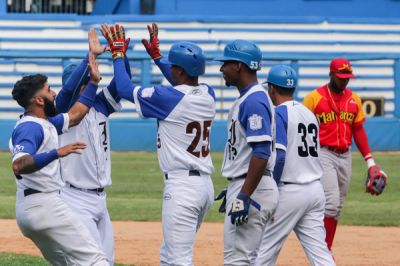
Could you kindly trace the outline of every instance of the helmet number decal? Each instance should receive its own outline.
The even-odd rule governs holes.
[[[250,61],[250,69],[254,70],[259,68],[259,62],[257,61]]]
[[[294,79],[287,79],[287,84],[285,85],[292,87],[294,86]]]

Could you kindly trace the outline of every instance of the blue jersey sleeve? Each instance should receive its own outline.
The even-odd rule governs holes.
[[[239,113],[238,117],[241,124],[245,130],[246,134],[246,138],[248,143],[255,142],[272,141],[271,125],[271,121],[272,113],[267,96],[264,92],[255,92],[248,96],[241,104],[239,108]]]
[[[126,74],[127,73],[130,79],[132,78],[131,70],[129,61],[127,57],[125,55],[124,59],[125,63]]]
[[[97,112],[101,112],[102,113],[107,117],[112,113],[120,111],[122,107],[120,103],[121,98],[119,96],[117,92],[115,81],[114,77],[108,87],[107,87],[97,95],[93,106],[96,110]]]
[[[156,119],[164,120],[172,111],[184,96],[184,94],[173,87],[169,86],[158,86],[146,88],[141,87],[137,86],[134,90],[134,96],[136,105],[136,109],[140,116],[145,117],[158,118]]]
[[[283,171],[285,162],[286,152],[286,151],[281,149],[277,149],[276,161],[275,164],[274,168],[273,177],[277,184],[279,185],[280,181]]]
[[[13,159],[20,157],[27,154],[34,155],[37,151],[42,143],[44,138],[44,134],[42,126],[40,124],[33,122],[25,122],[18,125],[14,130],[11,138],[13,149]]]
[[[271,152],[271,142],[265,141],[263,142],[251,142],[250,145],[252,149],[252,153],[254,157],[255,156],[262,159],[268,160],[270,156]]]
[[[61,113],[63,114],[59,114],[53,117],[48,117],[48,121],[54,125],[57,131],[58,135],[60,135],[64,133],[68,130],[69,124],[69,117],[67,113]]]
[[[79,97],[81,87],[83,83],[88,76],[89,72],[88,67],[88,55],[86,58],[82,60],[81,64],[78,66],[76,68],[62,88],[58,94],[56,98],[56,107],[58,113],[64,113],[69,111],[69,110]]]
[[[163,75],[168,81],[171,85],[174,85],[174,83],[172,79],[171,70],[171,66],[170,64],[166,64],[161,62],[161,58],[157,58],[159,59],[154,60],[155,64],[158,66],[161,71]]]
[[[120,97],[134,103],[133,90],[134,88],[130,78],[126,70],[126,63],[123,59],[119,58],[119,59],[114,60],[114,76],[116,87],[117,92],[119,96]]]
[[[204,83],[201,83],[201,85],[203,85],[207,86],[208,89],[208,93],[211,95],[215,102],[216,95],[215,97],[215,92],[213,88]]]
[[[288,115],[287,108],[285,105],[281,105],[276,108],[276,147],[277,149],[286,150],[287,144],[287,135]]]

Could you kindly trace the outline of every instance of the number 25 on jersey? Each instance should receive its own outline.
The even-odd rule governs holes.
[[[210,134],[211,120],[208,120],[203,122],[203,126],[200,121],[199,123],[198,121],[194,121],[188,124],[186,128],[186,132],[187,134],[191,134],[195,133],[195,136],[193,140],[187,149],[188,152],[198,158],[203,157],[207,157],[209,154],[209,148]],[[202,144],[206,144],[205,145],[201,145],[201,149],[196,151],[196,149],[200,141],[201,140],[202,140]]]

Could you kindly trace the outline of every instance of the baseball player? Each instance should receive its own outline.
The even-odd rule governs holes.
[[[325,196],[320,179],[322,175],[322,167],[318,155],[319,150],[318,143],[318,123],[316,117],[303,105],[292,98],[297,82],[297,76],[294,69],[286,65],[274,65],[269,72],[267,81],[268,85],[268,92],[276,108],[276,143],[277,155],[273,176],[279,187],[279,201],[273,220],[266,227],[256,262],[259,266],[275,265],[280,251],[290,232],[294,230],[302,245],[311,265],[317,265],[326,266],[335,264],[325,242],[325,231],[323,222],[325,205]]]
[[[326,240],[329,250],[331,250],[333,241],[344,200],[346,196],[351,177],[351,167],[352,161],[350,148],[353,136],[358,148],[368,165],[369,178],[367,183],[366,192],[373,194],[381,194],[386,183],[386,175],[375,163],[371,154],[366,133],[363,126],[365,120],[365,116],[361,104],[361,99],[347,87],[350,78],[355,78],[349,61],[344,58],[338,58],[331,61],[330,66],[330,82],[323,86],[314,90],[305,97],[303,104],[311,110],[316,116],[320,124],[320,134],[319,132],[321,150],[319,154],[323,169],[323,174],[321,179],[326,197],[325,216],[324,220],[326,231]]]
[[[16,215],[17,223],[23,235],[31,239],[40,250],[45,258],[53,265],[109,265],[106,257],[85,226],[65,203],[60,196],[60,190],[63,183],[60,174],[60,165],[58,159],[74,153],[79,154],[87,145],[78,141],[59,148],[58,141],[58,135],[66,132],[68,128],[79,124],[94,103],[97,86],[100,76],[92,55],[89,59],[90,77],[90,82],[78,100],[68,112],[56,115],[56,109],[54,104],[55,92],[51,90],[47,82],[47,77],[40,74],[25,76],[15,84],[12,93],[13,97],[25,111],[21,118],[16,124],[10,140],[10,149],[13,154],[12,168],[16,177],[17,188],[16,199]]]
[[[96,96],[93,106],[80,124],[59,137],[60,145],[77,141],[82,141],[89,146],[79,155],[72,155],[61,159],[61,175],[66,184],[63,188],[61,195],[64,200],[88,228],[91,234],[106,255],[112,266],[114,261],[114,244],[112,223],[107,209],[105,188],[111,184],[111,163],[109,133],[109,117],[112,113],[121,109],[120,98],[117,94],[114,80]],[[81,88],[85,88],[89,78],[86,74],[87,64],[87,59],[83,59],[79,66],[74,63],[66,67],[63,73],[63,87],[56,99],[56,104],[58,111],[67,111],[70,104],[74,102],[74,94],[79,96]],[[95,30],[91,29],[89,33],[90,52],[97,56],[105,51],[105,46],[101,46]],[[129,62],[126,60],[128,75],[131,76]]]
[[[210,155],[210,147],[209,143],[211,124],[215,114],[215,97],[213,89],[206,85],[198,83],[198,76],[205,73],[205,57],[201,48],[191,42],[177,42],[170,49],[168,59],[162,58],[163,62],[169,65],[174,86],[157,86],[146,88],[139,86],[133,86],[125,70],[123,57],[125,56],[118,44],[123,42],[125,35],[122,27],[109,28],[103,25],[103,33],[108,40],[114,60],[114,73],[118,94],[123,98],[135,103],[136,109],[140,116],[156,118],[158,123],[158,138],[157,149],[160,167],[164,175],[164,188],[162,214],[163,236],[163,242],[160,252],[160,265],[193,265],[193,246],[196,233],[213,202],[214,191],[212,181],[210,176],[214,170]]]
[[[229,182],[226,197],[226,205],[227,211],[225,216],[224,231],[224,265],[250,265],[254,262],[264,229],[267,222],[273,214],[278,202],[278,193],[276,184],[271,175],[275,159],[275,149],[273,143],[275,132],[274,112],[272,102],[262,86],[257,80],[257,71],[261,69],[261,63],[262,55],[260,50],[253,42],[242,40],[235,40],[226,45],[223,56],[218,57],[213,60],[224,62],[220,69],[227,86],[237,86],[240,96],[233,104],[228,117],[228,138],[225,148],[222,172]]]

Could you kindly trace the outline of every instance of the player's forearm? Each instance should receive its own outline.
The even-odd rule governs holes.
[[[69,117],[69,127],[72,127],[80,123],[80,122],[88,112],[91,107],[92,107],[96,97],[97,86],[98,85],[91,82],[87,85],[87,86],[77,102],[75,103],[68,113]]]
[[[126,72],[131,80],[132,77],[131,70],[129,61],[126,55],[125,55],[124,59]]]
[[[170,65],[168,64],[164,64],[161,62],[161,58],[159,58],[154,60],[155,63],[159,68],[163,75],[173,87],[174,83],[172,79],[171,70]]]
[[[12,165],[13,171],[15,176],[18,176],[22,174],[28,174],[37,171],[34,159],[33,158],[31,155],[26,155],[24,156],[23,156],[14,161]]]
[[[60,113],[64,112],[68,112],[69,108],[75,103],[79,96],[80,85],[87,74],[88,54],[85,59],[83,59],[80,65],[76,67],[76,68],[62,88],[58,94],[56,98],[56,103],[57,111]]]
[[[368,165],[368,167],[375,165],[370,149],[367,136],[364,128],[362,125],[355,127],[353,129],[353,136],[357,147],[364,158]]]
[[[15,176],[18,176],[22,174],[29,174],[39,170],[46,166],[59,157],[56,149],[54,149],[49,152],[44,152],[39,154],[31,155],[26,155],[19,158],[13,162],[13,171]]]
[[[123,98],[132,102],[134,102],[133,93],[133,86],[131,81],[126,71],[124,59],[120,58],[114,60],[114,77],[118,94],[121,98]]]
[[[252,156],[251,160],[250,161],[248,172],[244,183],[240,192],[248,196],[251,196],[254,191],[257,187],[262,177],[268,161],[264,159],[256,157],[257,156]]]

